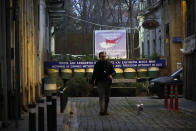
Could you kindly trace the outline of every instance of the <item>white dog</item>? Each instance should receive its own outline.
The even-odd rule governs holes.
[[[141,103],[142,104],[137,104],[137,113],[138,115],[141,114],[142,110],[143,112],[143,104]]]

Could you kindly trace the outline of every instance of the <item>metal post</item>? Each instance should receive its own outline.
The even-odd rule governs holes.
[[[63,103],[63,109],[64,111],[67,103],[67,95],[66,88],[63,88],[63,100],[64,98]]]
[[[176,85],[175,88],[175,111],[178,112],[178,85]]]
[[[93,31],[93,60],[95,60],[95,31]]]
[[[36,131],[36,105],[34,104],[30,104],[29,107],[29,131]]]
[[[155,45],[153,45],[153,49],[154,48],[153,50],[156,51],[153,53],[157,53],[156,48],[154,46],[156,45],[157,46],[156,42],[157,44],[156,40],[157,40],[156,36],[157,38],[156,33],[156,28],[154,29],[155,35],[154,34],[155,38]],[[153,42],[153,44],[154,44],[154,43]],[[156,50],[154,50],[154,49],[155,49]]]
[[[171,85],[170,88],[170,111],[174,110],[173,109],[173,85]]]
[[[19,13],[18,0],[14,0],[13,2],[14,8],[14,14],[15,18],[14,16],[15,24],[15,79],[16,95],[16,112],[15,110],[16,114],[16,129],[18,126],[18,120],[20,116],[20,101],[19,103],[20,97],[20,69],[19,62],[20,64],[19,60],[20,56],[19,58],[19,49],[20,51],[19,46],[19,20],[18,16],[19,18]]]
[[[63,113],[63,89],[61,87],[60,92],[60,112]]]
[[[53,125],[52,120],[52,114],[51,116],[52,112],[52,105],[51,96],[47,96],[47,127],[48,131],[53,131],[52,128],[52,123]]]
[[[44,108],[45,106],[44,99],[40,99],[38,102],[38,130],[40,131],[44,131]]]
[[[53,131],[56,131],[57,129],[57,116],[56,103],[56,93],[53,93],[52,96],[52,114],[51,115],[53,116],[52,121],[53,125],[52,123],[53,127]]]
[[[0,66],[1,69],[0,70],[3,72],[0,72],[1,74],[0,73],[2,80],[2,85],[1,85],[3,89],[3,101],[2,99],[3,103],[3,107],[0,107],[1,108],[3,108],[3,115],[2,113],[3,118],[2,121],[3,119],[2,125],[3,127],[7,127],[9,125],[8,120],[8,96],[7,98],[8,94],[7,89],[8,85],[7,80],[7,63],[6,50],[7,52],[6,47],[7,42],[6,39],[6,26],[5,26],[7,21],[6,20],[6,14],[7,16],[6,7],[6,3],[5,1],[7,0],[4,0],[0,1],[0,13],[2,16],[1,15],[2,20],[0,21],[3,23],[0,23],[2,27],[0,33],[0,43],[2,44],[2,48],[3,54],[2,52],[3,58],[2,56],[0,62],[2,62],[2,66]]]
[[[164,90],[164,99],[165,97],[164,102],[164,107],[167,108],[168,108],[168,92],[167,85],[165,85]]]
[[[129,37],[128,33],[129,35],[129,30],[127,30],[126,33],[126,41],[127,45],[126,43],[127,48],[127,52],[125,53],[127,53],[127,57],[129,60]]]

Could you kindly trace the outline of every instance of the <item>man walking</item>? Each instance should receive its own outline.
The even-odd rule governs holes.
[[[106,52],[100,52],[99,55],[100,60],[97,62],[96,63],[94,67],[93,75],[91,80],[91,84],[93,85],[95,81],[96,86],[97,84],[99,97],[100,113],[98,114],[103,115],[109,115],[107,111],[108,106],[109,102],[109,98],[111,93],[111,88],[110,88],[112,81],[112,79],[116,72],[115,72],[112,64],[108,61],[107,60],[106,56]]]

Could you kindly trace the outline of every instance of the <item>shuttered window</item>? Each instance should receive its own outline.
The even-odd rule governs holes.
[[[190,35],[196,34],[196,1],[194,0],[187,0],[187,36],[192,36]]]

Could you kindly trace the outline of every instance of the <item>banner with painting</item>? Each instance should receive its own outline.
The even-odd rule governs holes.
[[[95,33],[95,55],[98,57],[99,52],[104,51],[107,53],[108,57],[113,59],[114,58],[120,58],[125,59],[127,58],[126,43],[126,30],[96,30]]]

